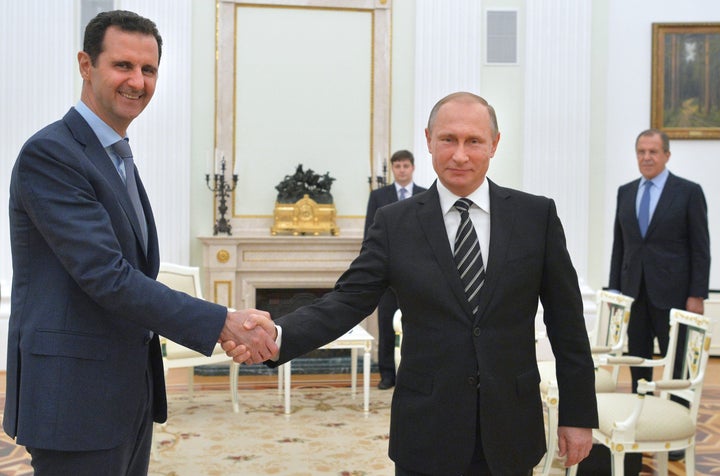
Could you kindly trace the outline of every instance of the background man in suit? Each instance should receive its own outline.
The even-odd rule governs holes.
[[[560,399],[559,448],[569,466],[586,457],[592,445],[591,428],[597,425],[594,373],[577,277],[568,254],[563,230],[552,200],[499,186],[485,178],[500,138],[494,109],[481,97],[463,92],[448,95],[433,107],[425,134],[438,179],[428,191],[379,209],[358,256],[336,284],[335,289],[314,303],[276,320],[282,342],[277,359],[268,365],[278,365],[341,336],[370,313],[388,288],[394,289],[403,317],[403,345],[391,410],[389,457],[395,461],[396,475],[528,475],[545,453],[545,436],[535,349],[535,318],[539,297],[544,307],[544,319],[557,364]],[[479,279],[464,281],[458,269],[466,269],[465,262],[457,264],[454,250],[478,259],[477,253],[465,253],[468,247],[477,251],[477,242],[487,267],[471,275]],[[467,204],[461,198],[472,200],[468,218],[457,208]],[[243,346],[224,345],[229,354],[245,350]]]
[[[246,345],[258,345],[254,354],[244,354],[252,362],[271,356],[278,348],[265,331],[274,329],[266,313],[253,310],[231,313],[226,308],[173,291],[155,281],[159,266],[158,242],[153,214],[140,178],[125,151],[115,152],[112,144],[123,141],[130,123],[145,108],[154,93],[162,42],[154,23],[131,12],[114,11],[100,14],[87,25],[83,50],[77,54],[83,82],[80,102],[65,117],[36,133],[24,144],[12,172],[9,207],[13,269],[13,282],[8,348],[7,387],[3,425],[6,432],[29,450],[36,475],[89,475],[147,475],[153,421],[164,422],[167,414],[164,375],[158,333],[209,356],[219,338],[245,341]],[[269,329],[244,330],[241,323],[251,315]]]
[[[654,339],[657,338],[660,353],[664,355],[668,349],[669,331],[669,309],[676,308],[702,314],[704,310],[704,299],[708,297],[710,257],[707,205],[700,185],[674,175],[665,167],[671,155],[668,136],[660,130],[650,129],[640,133],[636,140],[636,155],[641,177],[618,188],[609,287],[634,298],[628,332],[628,350],[630,354],[648,358],[653,355]],[[638,368],[631,368],[633,392],[640,377],[652,381],[652,368]]]
[[[414,157],[409,150],[399,150],[392,155],[390,160],[394,183],[377,189],[371,192],[368,201],[364,232],[366,237],[378,208],[410,197],[427,189],[413,183]],[[377,388],[384,390],[393,387],[395,383],[395,333],[393,325],[393,317],[398,308],[396,295],[389,289],[382,297],[377,307],[379,336],[378,343],[378,365],[381,378]]]

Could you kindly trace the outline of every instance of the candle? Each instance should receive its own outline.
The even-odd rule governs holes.
[[[222,151],[219,149],[215,149],[214,166],[213,170],[215,174],[221,173],[219,169],[222,157]]]

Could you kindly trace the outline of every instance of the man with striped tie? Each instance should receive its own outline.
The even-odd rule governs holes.
[[[557,376],[560,392],[559,447],[569,466],[585,458],[592,447],[591,428],[597,425],[594,375],[577,276],[567,251],[563,230],[553,200],[502,187],[485,178],[500,139],[494,110],[483,98],[462,91],[443,98],[433,107],[426,131],[427,143],[438,179],[426,192],[378,209],[359,255],[338,281],[334,290],[313,304],[275,320],[283,335],[279,353],[268,365],[276,366],[342,335],[369,314],[388,287],[394,290],[403,316],[403,343],[391,410],[389,456],[395,463],[395,475],[528,475],[545,453],[545,437],[536,360],[534,323],[539,297],[544,307],[544,319],[557,363]],[[236,352],[228,343],[224,347],[232,356]]]

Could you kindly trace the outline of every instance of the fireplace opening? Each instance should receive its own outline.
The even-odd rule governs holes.
[[[331,290],[324,288],[256,288],[255,308],[268,311],[273,318],[280,317],[313,302]],[[293,374],[322,374],[351,373],[351,359],[349,350],[337,349],[324,349],[322,350],[314,350],[292,361]],[[241,365],[239,371],[240,375],[268,375],[275,374],[278,370],[269,368],[264,365]],[[204,366],[195,368],[195,373],[199,375],[216,375],[227,374],[228,366]],[[362,355],[358,359],[358,365],[362,367]],[[371,365],[376,372],[376,364]]]

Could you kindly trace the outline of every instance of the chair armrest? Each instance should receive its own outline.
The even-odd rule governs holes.
[[[678,379],[653,381],[649,382],[643,379],[638,381],[637,394],[645,394],[659,390],[678,390],[691,388],[693,384],[691,380],[682,380]]]
[[[608,355],[600,357],[601,364],[608,365],[623,365],[640,366],[651,367],[660,365],[662,364],[655,364],[652,362],[663,362],[659,360],[646,359],[641,357],[631,356],[615,356]]]
[[[591,346],[591,353],[594,354],[607,354],[614,350],[613,349],[613,348],[609,346]]]

